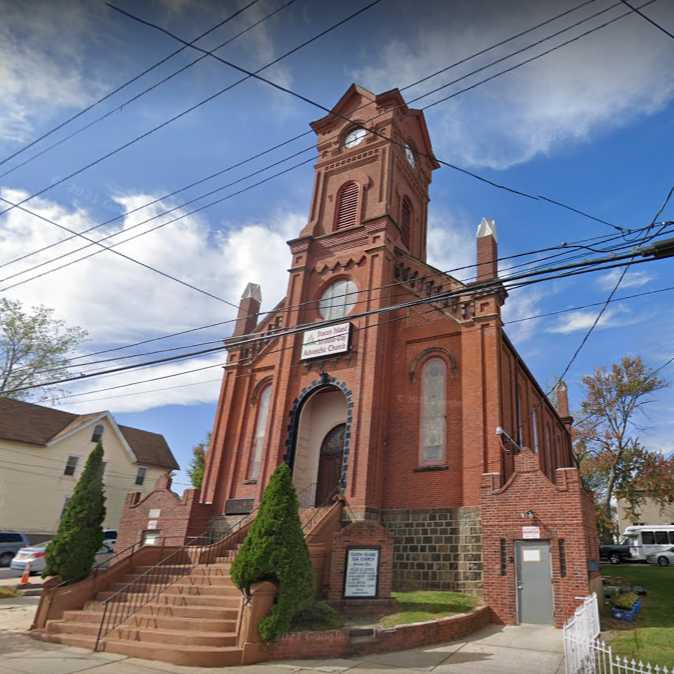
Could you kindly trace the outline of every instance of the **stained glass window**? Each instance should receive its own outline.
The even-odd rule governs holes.
[[[440,358],[431,358],[422,367],[421,380],[420,459],[422,465],[444,464],[445,460],[446,448],[446,384],[447,370],[445,362]]]
[[[272,385],[268,384],[259,395],[258,411],[248,473],[248,479],[253,480],[257,480],[259,475],[266,432],[268,414],[269,410]]]

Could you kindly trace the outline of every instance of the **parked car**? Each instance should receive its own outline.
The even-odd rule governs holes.
[[[9,567],[12,560],[20,549],[31,544],[27,535],[22,533],[16,532],[0,531],[0,567]]]
[[[45,568],[45,561],[47,542],[38,545],[22,548],[16,555],[11,563],[11,568],[17,571],[24,571],[28,563],[30,563],[30,573],[41,573]],[[95,560],[95,564],[99,564],[107,562],[114,554],[113,550],[109,543],[104,543],[96,554]]]
[[[656,564],[660,566],[665,566],[674,565],[674,546],[666,550],[655,553],[647,555],[646,560],[649,564]]]
[[[104,532],[104,543],[108,544],[113,550],[117,541],[118,534],[117,530],[110,529],[106,529]]]
[[[617,564],[622,563],[631,559],[630,546],[621,544],[606,544],[599,547],[601,561],[602,560],[608,561],[612,564]]]

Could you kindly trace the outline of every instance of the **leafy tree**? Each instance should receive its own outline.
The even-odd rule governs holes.
[[[271,581],[278,585],[277,600],[270,613],[259,623],[259,635],[267,642],[289,631],[294,616],[311,605],[314,596],[313,585],[313,571],[299,516],[297,495],[293,486],[289,467],[284,463],[277,468],[265,490],[256,518],[232,565],[231,576],[237,586],[248,595],[254,582]]]
[[[104,538],[102,526],[106,514],[103,481],[103,448],[100,441],[89,456],[71,497],[66,506],[56,535],[47,547],[45,575],[59,576],[62,580],[75,581],[87,577],[94,563],[96,554],[103,542]]]
[[[608,539],[613,532],[612,505],[615,499],[623,500],[633,515],[646,499],[652,499],[662,506],[674,502],[674,457],[667,458],[660,452],[646,448],[638,438],[642,427],[638,424],[646,415],[647,407],[652,401],[652,394],[667,387],[667,382],[659,377],[656,371],[649,371],[639,357],[625,356],[608,370],[597,368],[593,374],[582,378],[586,393],[581,408],[582,421],[576,426],[574,445],[585,484],[594,491],[597,499],[599,529],[603,539]]]
[[[30,310],[24,310],[20,302],[1,298],[0,303],[0,396],[24,400],[41,391],[40,400],[50,399],[55,401],[63,391],[50,388],[49,394],[39,389],[9,393],[12,389],[27,386],[34,386],[53,378],[54,373],[46,371],[58,367],[59,378],[68,376],[69,353],[86,337],[87,332],[77,327],[67,327],[64,322],[53,318],[53,310],[43,306],[34,307]]]
[[[205,440],[194,446],[192,450],[193,456],[188,472],[190,478],[193,486],[197,489],[201,489],[204,475],[206,458],[206,451],[210,444],[211,437],[211,433],[209,432]]]

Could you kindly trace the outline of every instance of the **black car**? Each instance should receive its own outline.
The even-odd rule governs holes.
[[[629,545],[613,544],[607,544],[603,545],[600,545],[599,552],[600,550],[600,559],[603,560],[608,561],[612,564],[616,564],[623,563],[631,560],[630,549]]]

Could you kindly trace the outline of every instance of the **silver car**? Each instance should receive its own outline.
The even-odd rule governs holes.
[[[674,565],[674,546],[666,550],[657,552],[646,556],[646,561],[650,564],[656,564],[659,566],[665,566]]]
[[[24,572],[27,565],[30,565],[30,573],[41,573],[45,568],[45,561],[47,545],[48,541],[39,545],[21,548],[11,562],[11,568],[17,571]],[[104,543],[96,554],[95,561],[96,565],[103,563],[112,557],[114,553],[111,547],[108,543]]]

